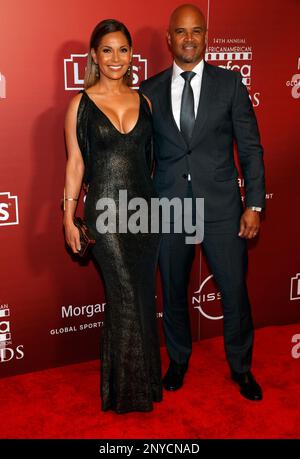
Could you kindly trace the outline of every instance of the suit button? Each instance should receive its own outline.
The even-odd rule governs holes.
[[[193,152],[190,150],[186,153],[189,155]]]
[[[188,175],[187,177],[187,174],[183,174],[182,177],[185,179],[187,179]]]

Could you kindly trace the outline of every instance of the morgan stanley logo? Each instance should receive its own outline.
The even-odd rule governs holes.
[[[6,97],[6,79],[4,75],[0,72],[0,99],[5,99]]]
[[[12,196],[11,197],[10,192],[4,192],[0,193],[0,226],[12,225],[16,225],[19,224],[18,204],[17,197],[18,196]]]
[[[300,300],[300,273],[297,273],[296,276],[291,278],[290,295],[290,300]]]
[[[86,67],[87,54],[71,54],[71,57],[64,59],[64,78],[65,90],[73,90],[78,91],[83,89],[85,69]],[[133,57],[132,62],[133,84],[132,89],[138,89],[140,82],[147,78],[148,74],[147,59],[143,59],[140,54],[134,54]]]

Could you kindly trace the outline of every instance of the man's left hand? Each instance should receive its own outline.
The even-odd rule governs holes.
[[[260,217],[259,212],[250,209],[246,209],[242,215],[240,221],[240,231],[238,235],[243,238],[250,239],[256,237],[259,231],[260,225]]]

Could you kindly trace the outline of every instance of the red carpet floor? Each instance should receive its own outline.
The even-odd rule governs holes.
[[[296,359],[291,356],[292,336],[300,333],[300,324],[280,327],[270,327],[257,330],[256,335],[253,372],[264,388],[264,400],[260,402],[251,402],[242,398],[236,385],[230,380],[228,368],[225,361],[222,337],[194,343],[190,367],[183,388],[175,392],[164,392],[164,401],[155,404],[154,411],[147,413],[130,413],[121,415],[100,411],[99,390],[99,362],[95,361],[7,378],[0,379],[0,395],[1,421],[0,438],[92,438],[165,439],[180,438],[184,439],[245,438],[257,439],[266,438],[300,438],[300,358]],[[168,361],[165,348],[162,348],[163,368],[165,372]]]

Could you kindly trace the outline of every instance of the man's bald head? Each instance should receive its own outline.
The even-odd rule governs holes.
[[[179,18],[180,20],[182,15],[185,15],[190,13],[194,13],[195,15],[199,15],[199,16],[205,24],[205,29],[206,27],[206,21],[205,17],[203,13],[196,5],[190,4],[184,4],[179,6],[172,12],[172,13],[170,17],[169,24],[169,32],[175,22],[177,22]]]
[[[177,64],[184,70],[191,70],[204,58],[207,34],[206,20],[204,15],[200,9],[196,6],[191,4],[183,4],[176,8],[171,15],[169,24],[169,28],[167,32],[167,38],[170,49]]]

